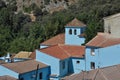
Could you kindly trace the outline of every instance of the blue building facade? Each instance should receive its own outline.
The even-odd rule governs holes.
[[[79,28],[72,26],[74,27],[65,27],[65,44],[70,45],[83,45],[81,44],[85,43],[85,38],[82,36],[80,35],[83,34],[84,30],[85,32],[85,27],[83,28]]]
[[[84,57],[75,57],[69,56],[63,59],[57,58],[55,56],[56,53],[57,54],[60,56],[62,55],[62,53],[60,53],[61,55],[59,55],[57,51],[54,55],[49,55],[52,54],[54,53],[45,52],[43,51],[44,52],[41,51],[43,49],[48,49],[52,47],[54,45],[62,44],[67,45],[76,46],[74,45],[78,46],[81,46],[85,41],[84,32],[86,28],[86,25],[77,19],[76,18],[74,19],[65,26],[65,34],[60,34],[46,41],[41,44],[40,45],[40,50],[36,50],[36,60],[39,61],[40,61],[50,66],[51,68],[51,79],[56,80],[58,80],[63,77],[69,74],[74,73],[78,73],[84,70],[85,70],[85,64]],[[54,50],[50,50],[51,51],[55,51],[55,48]],[[67,55],[67,50],[64,54],[66,53]],[[76,52],[76,49],[73,50]],[[82,47],[78,48],[80,49]],[[63,48],[62,51],[64,51]],[[84,51],[83,49],[82,53]],[[81,53],[80,50],[79,53]],[[47,54],[45,53],[49,53],[48,54]]]
[[[68,69],[68,65],[69,59],[60,60],[59,58],[55,58],[55,57],[48,55],[45,53],[41,52],[37,50],[36,51],[36,60],[39,61],[40,61],[50,66],[51,70],[51,77],[50,78],[55,80],[59,80],[59,79],[67,74],[68,74],[69,70]]]
[[[85,53],[86,58],[85,56],[86,70],[88,71],[92,69],[102,68],[104,67],[111,66],[115,65],[120,64],[120,58],[119,60],[120,54],[119,55],[120,49],[120,38],[116,38],[112,36],[109,34],[103,33],[99,33],[98,35],[89,42],[86,44],[86,55]]]
[[[36,76],[36,70],[24,73],[20,74],[19,75],[18,79],[31,80],[36,80],[34,79],[41,80],[49,80],[50,72],[50,68],[48,67],[40,69],[39,68],[37,75],[37,79]]]
[[[83,70],[84,70],[85,63],[84,60],[84,55],[83,57],[85,47],[78,46],[62,45],[56,45],[54,46],[50,46],[52,47],[45,48],[38,50],[36,50],[36,60],[39,61],[40,61],[50,66],[51,70],[51,74],[50,78],[54,80],[59,80],[63,77],[70,74],[74,73],[78,73],[82,71]],[[73,54],[70,52],[74,52],[74,54]],[[72,48],[74,47],[77,49]]]
[[[0,66],[0,76],[9,75],[13,77],[18,79],[19,75],[19,73],[13,71],[1,65]]]
[[[84,58],[72,58],[74,57],[70,58],[71,59],[71,63],[70,66],[72,66],[72,70],[71,68],[70,71],[73,71],[74,75],[75,74],[79,73],[85,70],[85,62]]]
[[[50,67],[45,65],[45,64],[35,61],[31,60],[22,62],[9,63],[1,64],[0,67],[0,76],[8,75],[20,80],[49,80],[50,72]],[[39,67],[38,65],[39,63]]]
[[[119,55],[120,49],[120,44],[112,46],[103,48],[97,48],[87,47],[86,50],[86,70],[88,71],[94,69],[101,68],[114,65],[120,64],[120,53]],[[91,50],[94,49],[94,56],[91,52]]]
[[[85,32],[86,26],[86,25],[75,18],[74,20],[73,20],[65,26],[65,44],[70,45],[78,45],[81,46],[84,42],[85,44],[84,30]]]

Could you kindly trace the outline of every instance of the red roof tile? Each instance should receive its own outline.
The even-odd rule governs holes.
[[[55,45],[50,47],[41,49],[40,51],[45,53],[46,54],[47,54],[60,59],[65,59],[71,57],[79,57],[80,58],[81,56],[82,58],[85,52],[85,47],[83,46],[76,46],[64,45],[60,44],[62,45],[58,44],[60,45]]]
[[[65,80],[119,80],[120,78],[120,64],[116,65],[103,68],[96,69],[89,71],[85,72],[87,71],[82,72],[78,74],[74,74],[69,76],[67,76],[64,78],[62,79]]]
[[[113,37],[113,36],[107,33],[98,33],[97,36],[96,36],[90,41],[86,44],[86,46],[90,46],[99,47],[106,47],[118,44],[120,44],[120,38]]]
[[[61,34],[59,34],[54,37],[51,38],[41,43],[43,45],[50,45],[63,44],[65,43],[65,34],[63,33]]]
[[[86,25],[77,19],[76,18],[74,19],[65,26],[68,27],[68,26],[71,27],[86,27]]]
[[[12,63],[0,64],[3,66],[18,73],[24,73],[38,69],[37,68],[38,63],[40,65],[39,68],[39,69],[42,68],[46,67],[47,65],[44,64],[40,62],[33,60],[27,60],[29,61],[18,62]]]

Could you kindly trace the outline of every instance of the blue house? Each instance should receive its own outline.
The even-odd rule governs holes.
[[[85,41],[84,32],[86,28],[86,25],[80,21],[75,18],[65,26],[65,34],[63,34],[63,37],[60,37],[60,35],[58,35],[42,43],[41,48],[40,50],[36,50],[36,60],[41,61],[46,64],[51,66],[51,77],[53,80],[57,80],[71,73],[78,73],[82,71],[88,71],[94,69],[101,68],[118,64],[120,64],[120,58],[119,60],[120,54],[119,55],[120,49],[120,38],[110,34],[111,33],[99,33],[90,41],[86,44],[86,49],[84,46],[84,50],[83,50],[81,45],[84,44]],[[79,55],[79,57],[72,54],[76,54],[76,50],[77,52],[78,50],[77,55]],[[79,49],[81,51],[78,51]],[[60,45],[61,44],[63,45]]]
[[[50,66],[51,68],[51,76],[50,78],[54,80],[59,80],[60,78],[72,73],[78,73],[82,71],[83,69],[84,71],[85,66],[84,68],[85,64],[84,59],[85,47],[83,46],[73,46],[61,44],[57,45],[55,45],[45,48],[39,49],[41,50],[36,50],[36,60],[39,61],[40,61]]]
[[[101,68],[114,65],[120,64],[120,38],[117,38],[111,35],[112,34],[104,33],[98,33],[97,36],[94,37],[91,41],[86,44],[86,52],[85,56],[87,57],[85,57],[86,61],[85,59],[86,66],[86,70],[88,71],[92,69]]]
[[[54,37],[51,38],[45,41],[40,44],[40,50],[36,50],[36,60],[39,61],[40,61],[50,66],[51,68],[51,79],[56,80],[54,79],[59,80],[60,78],[72,73],[78,73],[82,71],[83,70],[85,70],[85,59],[84,61],[85,55],[84,57],[85,52],[85,48],[84,46],[80,46],[85,42],[84,32],[86,28],[86,25],[77,19],[76,18],[74,19],[65,26],[65,33],[59,34]]]
[[[12,63],[8,63],[0,64],[0,76],[8,75],[17,79],[22,80],[49,80],[50,71],[50,67],[40,62],[39,62],[32,60],[27,60],[29,61],[18,62]]]

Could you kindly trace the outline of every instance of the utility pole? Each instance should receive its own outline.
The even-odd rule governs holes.
[[[39,65],[38,63],[36,73],[35,80],[37,80],[38,74]]]

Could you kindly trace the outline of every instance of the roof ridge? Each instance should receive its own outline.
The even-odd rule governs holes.
[[[58,35],[60,40],[62,41],[61,35],[63,34],[60,34]]]
[[[100,68],[101,75],[106,79],[104,80],[108,80],[108,78],[103,74],[103,70],[102,72]]]
[[[92,41],[93,40],[97,37],[99,36],[97,35],[87,43],[86,44],[87,47],[87,44],[91,43]]]
[[[61,45],[57,45],[68,55],[69,58],[71,56],[68,52],[61,47]]]
[[[86,27],[86,23],[85,25],[83,22],[76,18],[73,19],[64,26],[74,26],[74,27],[76,26],[79,27],[77,26],[82,27]]]
[[[96,80],[95,79],[99,71],[99,69],[97,69],[97,70],[93,76],[92,80]]]

